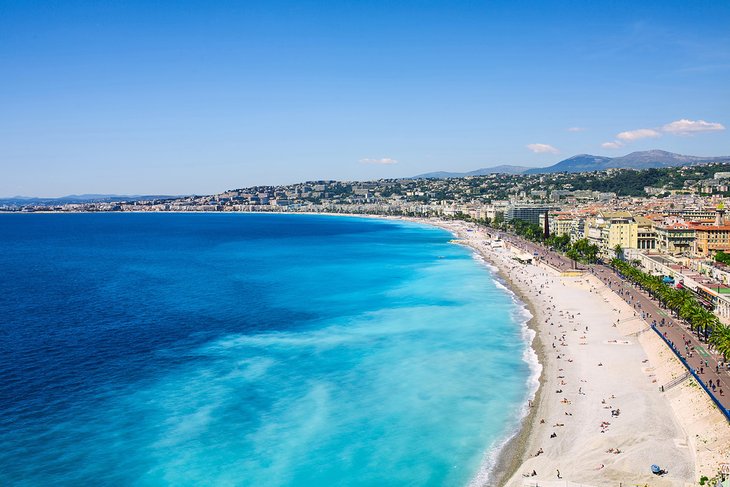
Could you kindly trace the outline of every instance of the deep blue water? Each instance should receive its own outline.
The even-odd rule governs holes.
[[[0,485],[249,485],[254,486],[465,485],[477,475],[497,443],[515,427],[530,377],[520,309],[507,292],[494,284],[492,273],[465,248],[449,243],[451,235],[439,229],[408,223],[328,216],[226,214],[3,214],[0,225]]]

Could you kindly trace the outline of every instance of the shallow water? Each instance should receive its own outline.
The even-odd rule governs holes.
[[[480,472],[495,446],[515,429],[528,388],[524,315],[508,291],[496,285],[492,272],[465,248],[447,243],[453,237],[443,230],[409,223],[343,217],[233,214],[41,214],[0,216],[0,350],[0,483],[8,485],[75,485],[87,483],[157,485],[463,485]]]

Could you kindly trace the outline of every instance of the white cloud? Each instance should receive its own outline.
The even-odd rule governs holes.
[[[567,129],[567,131],[572,132],[581,132],[586,130],[586,128],[582,127],[571,127]]]
[[[528,149],[535,153],[550,153],[555,154],[560,153],[558,149],[548,144],[534,143],[526,145]]]
[[[390,158],[364,158],[360,159],[360,163],[364,164],[387,165],[391,165],[399,163],[397,160]]]
[[[656,130],[652,129],[648,129],[644,128],[646,129],[641,129],[626,131],[619,133],[616,137],[624,141],[632,141],[641,139],[646,138],[656,138],[661,137],[662,134]]]
[[[617,141],[601,143],[601,147],[608,149],[616,149],[622,146],[626,143],[647,138],[657,138],[662,137],[665,132],[673,135],[688,136],[703,132],[724,131],[726,127],[720,123],[708,122],[701,120],[680,119],[657,128],[645,128],[627,131],[622,132],[616,135]]]
[[[615,141],[611,142],[605,142],[601,144],[601,147],[607,149],[618,149],[622,147],[623,145],[624,144],[619,141]]]
[[[720,131],[725,130],[725,127],[720,123],[707,122],[703,120],[696,120],[696,121],[685,119],[681,119],[662,126],[662,131],[676,135],[691,135],[702,132]]]

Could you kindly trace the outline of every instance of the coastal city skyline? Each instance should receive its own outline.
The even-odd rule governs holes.
[[[0,159],[3,169],[0,196],[58,196],[77,193],[156,194],[212,194],[236,186],[291,183],[317,179],[360,180],[410,176],[432,171],[464,171],[505,164],[540,168],[580,153],[611,157],[649,148],[703,156],[730,155],[730,44],[726,30],[730,8],[725,2],[614,2],[607,4],[532,1],[515,5],[511,2],[343,3],[272,2],[214,7],[189,1],[174,9],[142,3],[88,5],[69,1],[49,8],[41,2],[2,5],[0,56],[4,74],[0,99],[5,115],[0,122]]]

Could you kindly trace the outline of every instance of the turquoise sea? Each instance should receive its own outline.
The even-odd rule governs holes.
[[[0,485],[42,485],[459,486],[486,479],[498,447],[516,429],[534,382],[523,307],[495,279],[493,272],[443,230],[414,223],[344,217],[247,214],[0,214]]]

